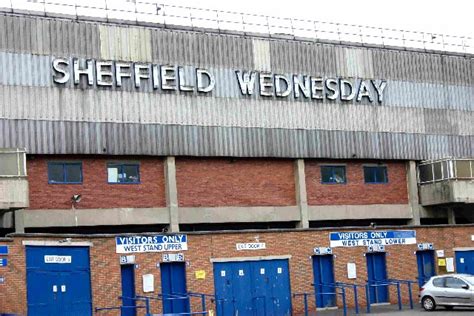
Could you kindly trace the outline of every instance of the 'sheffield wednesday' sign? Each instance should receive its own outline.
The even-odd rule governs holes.
[[[179,235],[166,235],[144,236],[122,236],[116,237],[116,253],[136,253],[155,252],[174,251],[178,251],[187,250],[187,235],[177,234]]]
[[[366,231],[344,232],[331,232],[329,237],[330,239],[330,247],[354,247],[359,246],[386,245],[397,245],[416,244],[416,231],[412,230],[402,230],[398,231]]]
[[[121,87],[126,80],[133,83],[136,89],[151,85],[153,91],[180,91],[184,93],[194,93],[203,94],[210,93],[218,83],[212,71],[205,69],[193,67],[193,71],[186,71],[185,66],[113,61],[108,61],[80,58],[56,58],[52,61],[53,81],[57,84],[66,84],[71,81],[78,86],[82,81],[90,86]],[[287,98],[292,96],[296,99],[329,100],[355,101],[360,102],[365,98],[371,103],[375,102],[382,103],[387,82],[383,80],[313,76],[302,74],[287,74],[242,70],[235,70],[235,82],[240,89],[242,95],[247,96],[258,94],[263,97]]]

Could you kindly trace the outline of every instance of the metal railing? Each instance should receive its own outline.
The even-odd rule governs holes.
[[[365,283],[366,299],[366,312],[371,313],[371,298],[370,292],[371,288],[377,289],[379,287],[383,287],[387,288],[387,294],[390,286],[395,286],[397,291],[397,299],[398,309],[402,311],[402,301],[401,284],[407,284],[410,309],[413,309],[413,301],[412,294],[411,285],[417,281],[408,280],[390,279],[381,281],[373,281]]]
[[[421,184],[431,183],[448,180],[474,180],[474,159],[445,158],[445,159],[436,160],[421,162],[418,166],[418,182]]]
[[[312,296],[316,297],[317,295],[334,297],[340,294],[342,302],[343,316],[347,316],[347,311],[346,290],[346,286],[342,285],[342,283],[339,284],[335,283],[327,283],[323,284],[318,284],[325,287],[333,288],[333,291],[325,292],[312,292],[294,293],[293,298],[299,297],[303,297],[304,311],[304,315],[307,316],[309,315],[309,311],[308,296]]]
[[[285,36],[357,43],[368,45],[396,46],[467,53],[474,53],[474,41],[472,37],[440,34],[351,24],[272,16],[175,5],[162,4],[157,1],[146,0],[0,0],[0,11],[16,13],[25,13],[56,17],[71,17],[77,19],[114,21],[119,20],[135,24],[157,24],[164,27],[175,26],[223,31],[265,34],[269,36]]]

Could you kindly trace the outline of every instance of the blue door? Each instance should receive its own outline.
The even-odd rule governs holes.
[[[163,311],[164,314],[181,313],[189,313],[190,309],[189,301],[189,297],[187,296],[186,277],[185,262],[172,262],[168,263],[160,263],[162,293]]]
[[[135,298],[135,283],[134,268],[135,268],[133,264],[128,264],[126,265],[121,265],[121,270],[122,292],[122,305],[123,307],[121,313],[122,316],[136,316],[136,301],[132,298]]]
[[[472,251],[457,251],[455,252],[456,262],[456,272],[459,273],[464,273],[474,275],[474,250],[470,250]]]
[[[288,260],[263,260],[260,261],[226,262],[214,264],[214,274],[216,297],[216,308],[217,314],[221,316],[242,315],[270,315],[278,316],[291,315],[291,299],[288,264]]]
[[[387,281],[386,258],[386,254],[383,252],[378,252],[376,253],[367,253],[366,255],[368,276],[368,282],[370,286],[370,304],[381,303],[388,302],[388,286],[384,285],[380,286],[379,284]]]
[[[436,274],[435,272],[434,251],[432,250],[424,250],[422,251],[417,251],[416,254],[417,258],[418,274],[418,279],[419,287],[422,287],[430,278]]]
[[[336,294],[326,294],[329,293],[335,293],[335,289],[333,285],[335,281],[334,277],[333,260],[333,255],[322,255],[318,256],[313,256],[313,266],[314,284],[316,299],[316,306],[319,308],[332,307],[336,305]]]
[[[82,316],[92,315],[91,291],[90,278],[89,253],[89,247],[50,247],[26,246],[26,253],[27,287],[27,295],[28,315],[35,316],[57,316],[61,315]]]

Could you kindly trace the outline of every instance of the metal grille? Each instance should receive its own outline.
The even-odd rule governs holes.
[[[395,46],[466,53],[474,53],[474,41],[471,37],[449,35],[358,25],[262,15],[228,11],[161,4],[157,1],[123,0],[58,0],[54,1],[40,0],[0,0],[0,11],[16,13],[24,13],[56,17],[54,16],[71,17],[76,19],[112,21],[120,20],[135,24],[156,24],[163,27],[176,26],[188,27],[192,29],[214,29],[220,31],[259,34],[265,34],[269,36],[287,36],[295,38],[305,38],[357,43],[369,45]]]

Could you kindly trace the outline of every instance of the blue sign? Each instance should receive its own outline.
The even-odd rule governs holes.
[[[174,251],[178,251],[187,250],[187,235],[178,234],[176,235],[165,235],[143,236],[122,236],[116,237],[116,253],[132,253],[155,252]]]
[[[9,251],[9,247],[5,245],[0,245],[0,255],[8,255]]]
[[[329,237],[330,239],[330,247],[352,247],[361,246],[384,245],[384,246],[391,245],[397,245],[416,244],[416,231],[412,230],[401,230],[399,231],[365,231],[343,232],[331,232]]]
[[[0,267],[6,267],[8,263],[8,260],[6,258],[2,258],[1,260],[0,258]]]

